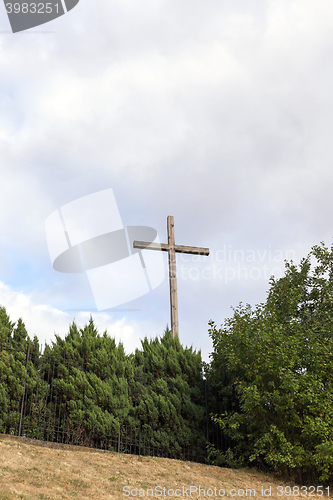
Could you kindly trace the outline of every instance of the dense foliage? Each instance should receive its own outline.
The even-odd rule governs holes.
[[[202,367],[201,354],[183,347],[178,340],[173,338],[168,328],[160,339],[142,340],[142,350],[137,349],[134,354],[126,355],[122,343],[118,344],[105,333],[99,336],[92,318],[84,328],[80,329],[73,322],[65,339],[56,336],[56,341],[41,354],[37,339],[30,340],[21,319],[17,324],[11,323],[5,309],[0,308],[0,432],[17,433],[19,425],[23,435],[43,439],[69,441],[90,446],[102,446],[127,452],[129,444],[134,446],[134,450],[174,457],[204,458],[205,446],[203,419],[205,414],[202,395]],[[28,342],[29,352],[27,376],[26,369]]]
[[[233,315],[219,329],[210,321],[210,333],[214,348],[211,365],[207,367],[209,380],[215,384],[222,410],[214,417],[233,444],[225,454],[214,453],[221,464],[231,460],[234,465],[255,465],[279,471],[301,482],[330,481],[333,477],[333,246],[330,250],[322,244],[312,248],[311,252],[297,267],[292,263],[286,263],[285,276],[277,280],[271,278],[267,300],[253,309],[248,305],[236,307]]]
[[[31,391],[35,384],[37,375],[30,363],[28,367],[28,374],[27,378],[25,377],[26,371],[26,353],[28,342],[30,342],[32,349],[38,349],[38,341],[36,336],[32,342],[27,334],[23,321],[19,319],[16,326],[9,318],[4,307],[0,307],[0,432],[19,426],[20,418],[20,405],[22,398],[25,382],[27,391]]]
[[[132,360],[136,373],[149,375],[149,383],[142,383],[138,376],[133,393],[134,417],[140,422],[142,431],[153,445],[167,450],[174,456],[180,455],[181,449],[191,448],[193,455],[199,458],[203,458],[205,454],[205,440],[203,435],[205,411],[203,398],[202,369],[201,354],[194,352],[189,348],[184,349],[177,338],[173,340],[171,331],[167,330],[162,338],[148,341],[147,337],[142,343],[142,350],[136,350]]]

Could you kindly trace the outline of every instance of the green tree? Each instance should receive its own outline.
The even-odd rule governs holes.
[[[201,352],[194,352],[191,348],[184,348],[180,343],[178,338],[173,338],[170,330],[166,329],[162,337],[149,340],[145,338],[142,342],[142,350],[136,349],[132,359],[135,369],[136,376],[132,392],[133,396],[133,415],[141,426],[142,435],[146,442],[161,454],[173,457],[181,457],[184,452],[192,453],[193,457],[202,458],[205,452],[205,442],[203,434],[204,409],[203,404],[203,382]]]
[[[36,336],[32,342],[28,335],[24,324],[21,317],[16,324],[10,321],[11,320],[4,307],[0,307],[0,432],[11,433],[18,433],[20,419],[22,398],[24,393],[24,405],[26,406],[33,391],[36,386],[38,375],[30,359],[27,372],[26,374],[26,365],[28,346],[30,343],[30,353],[37,349],[39,353],[38,341]]]
[[[292,263],[286,263],[285,275],[280,279],[271,278],[267,301],[254,307],[239,305],[234,311],[233,317],[226,320],[219,330],[211,320],[209,333],[213,341],[212,361],[208,371],[208,377],[215,386],[224,410],[213,418],[233,442],[232,453],[236,462],[245,465],[255,465],[276,470],[300,481],[330,481],[333,476],[333,245],[330,250],[323,243],[314,247],[298,267]]]
[[[65,340],[56,335],[56,342],[45,350],[44,358],[54,363],[54,368],[52,376],[52,400],[50,404],[52,414],[57,410],[59,416],[52,420],[62,419],[62,426],[67,433],[71,434],[76,442],[87,445],[93,445],[105,443],[112,437],[118,434],[120,427],[126,423],[131,406],[128,388],[127,375],[132,370],[121,343],[117,346],[115,340],[106,334],[99,335],[91,317],[89,323],[79,330],[74,321]]]

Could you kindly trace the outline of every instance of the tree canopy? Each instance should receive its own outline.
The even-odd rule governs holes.
[[[21,318],[16,324],[11,321],[4,308],[0,308],[0,432],[17,434],[20,420],[24,436],[50,440],[67,440],[80,444],[124,450],[128,443],[139,451],[179,458],[186,454],[187,458],[203,458],[205,454],[205,442],[203,428],[204,410],[202,397],[203,379],[201,353],[182,346],[178,339],[174,339],[168,328],[161,337],[142,341],[142,348],[129,355],[125,353],[122,343],[118,343],[106,333],[99,335],[92,318],[82,329],[73,322],[70,326],[69,331],[64,339],[57,335],[51,345],[47,345],[41,354],[37,338],[31,341]]]
[[[279,279],[271,278],[266,302],[253,307],[241,304],[235,309],[232,317],[225,320],[224,324],[219,328],[211,320],[209,332],[213,342],[212,362],[208,369],[208,377],[216,386],[223,410],[213,417],[233,443],[227,455],[232,456],[234,464],[255,465],[272,469],[288,475],[298,481],[330,481],[333,477],[333,246],[329,250],[323,243],[313,247],[307,257],[302,260],[299,266],[287,262],[284,276]],[[226,453],[218,458],[223,461],[227,459]]]

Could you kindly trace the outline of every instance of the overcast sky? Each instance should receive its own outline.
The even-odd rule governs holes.
[[[220,325],[239,302],[254,304],[265,301],[270,275],[282,276],[285,258],[299,263],[320,240],[331,246],[333,233],[333,138],[333,5],[331,0],[117,0],[108,1],[83,0],[67,14],[40,27],[12,35],[4,7],[0,7],[0,141],[1,169],[0,222],[1,226],[0,301],[15,322],[21,316],[30,334],[50,343],[56,333],[64,337],[73,318],[82,327],[92,314],[98,328],[123,342],[127,353],[140,346],[140,339],[162,335],[169,320],[169,286],[167,277],[157,289],[112,311],[98,312],[86,275],[59,273],[53,269],[46,244],[45,221],[54,210],[76,199],[111,187],[124,224],[155,227],[162,242],[167,242],[167,215],[174,215],[176,244],[209,247],[211,256],[204,258],[177,255],[180,341],[201,351],[206,361],[212,348],[207,329],[210,318]],[[162,254],[167,267],[167,253]]]

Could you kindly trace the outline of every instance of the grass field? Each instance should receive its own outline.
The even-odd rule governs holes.
[[[0,500],[12,500],[20,499],[33,500],[88,499],[101,500],[133,498],[191,498],[195,500],[205,498],[221,498],[224,490],[224,497],[233,498],[268,498],[276,500],[283,498],[305,498],[305,492],[309,496],[310,490],[301,490],[297,495],[297,487],[289,497],[285,491],[277,486],[285,488],[287,484],[273,476],[261,473],[254,470],[235,470],[169,459],[119,454],[114,452],[105,452],[67,445],[56,445],[4,435],[0,435]],[[323,490],[325,498],[328,490]],[[314,497],[319,498],[315,492]]]

